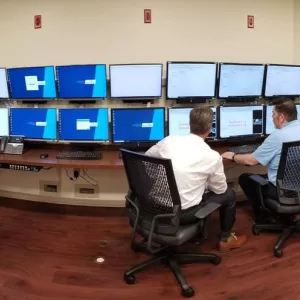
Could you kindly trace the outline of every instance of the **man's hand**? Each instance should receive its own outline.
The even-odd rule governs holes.
[[[223,159],[225,159],[232,160],[234,153],[232,152],[225,152],[221,155]]]

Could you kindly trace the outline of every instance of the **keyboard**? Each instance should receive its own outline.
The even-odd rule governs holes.
[[[63,152],[59,152],[56,157],[58,159],[64,159],[83,160],[98,160],[102,158],[102,156],[101,152],[96,152],[74,151],[68,151],[70,152],[65,151]]]
[[[230,152],[234,152],[236,154],[243,154],[252,153],[261,145],[259,144],[251,144],[247,145],[235,146],[228,149]]]

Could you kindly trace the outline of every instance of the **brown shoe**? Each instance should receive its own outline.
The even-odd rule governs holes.
[[[230,251],[230,250],[242,247],[247,241],[247,237],[244,235],[236,236],[235,233],[231,233],[231,235],[227,241],[227,242],[220,241],[219,244],[219,251],[224,253]]]

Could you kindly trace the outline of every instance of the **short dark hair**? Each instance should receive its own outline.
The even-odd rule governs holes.
[[[205,134],[211,129],[213,120],[213,112],[210,107],[196,107],[191,110],[190,115],[190,131],[191,133],[200,135]]]
[[[285,97],[281,97],[273,101],[274,106],[276,111],[281,114],[283,114],[288,122],[292,121],[297,120],[297,110],[296,106],[293,101],[289,98]]]

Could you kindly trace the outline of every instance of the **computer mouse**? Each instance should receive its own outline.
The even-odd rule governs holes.
[[[50,155],[43,153],[41,154],[40,155],[41,160],[42,159],[45,159]]]

